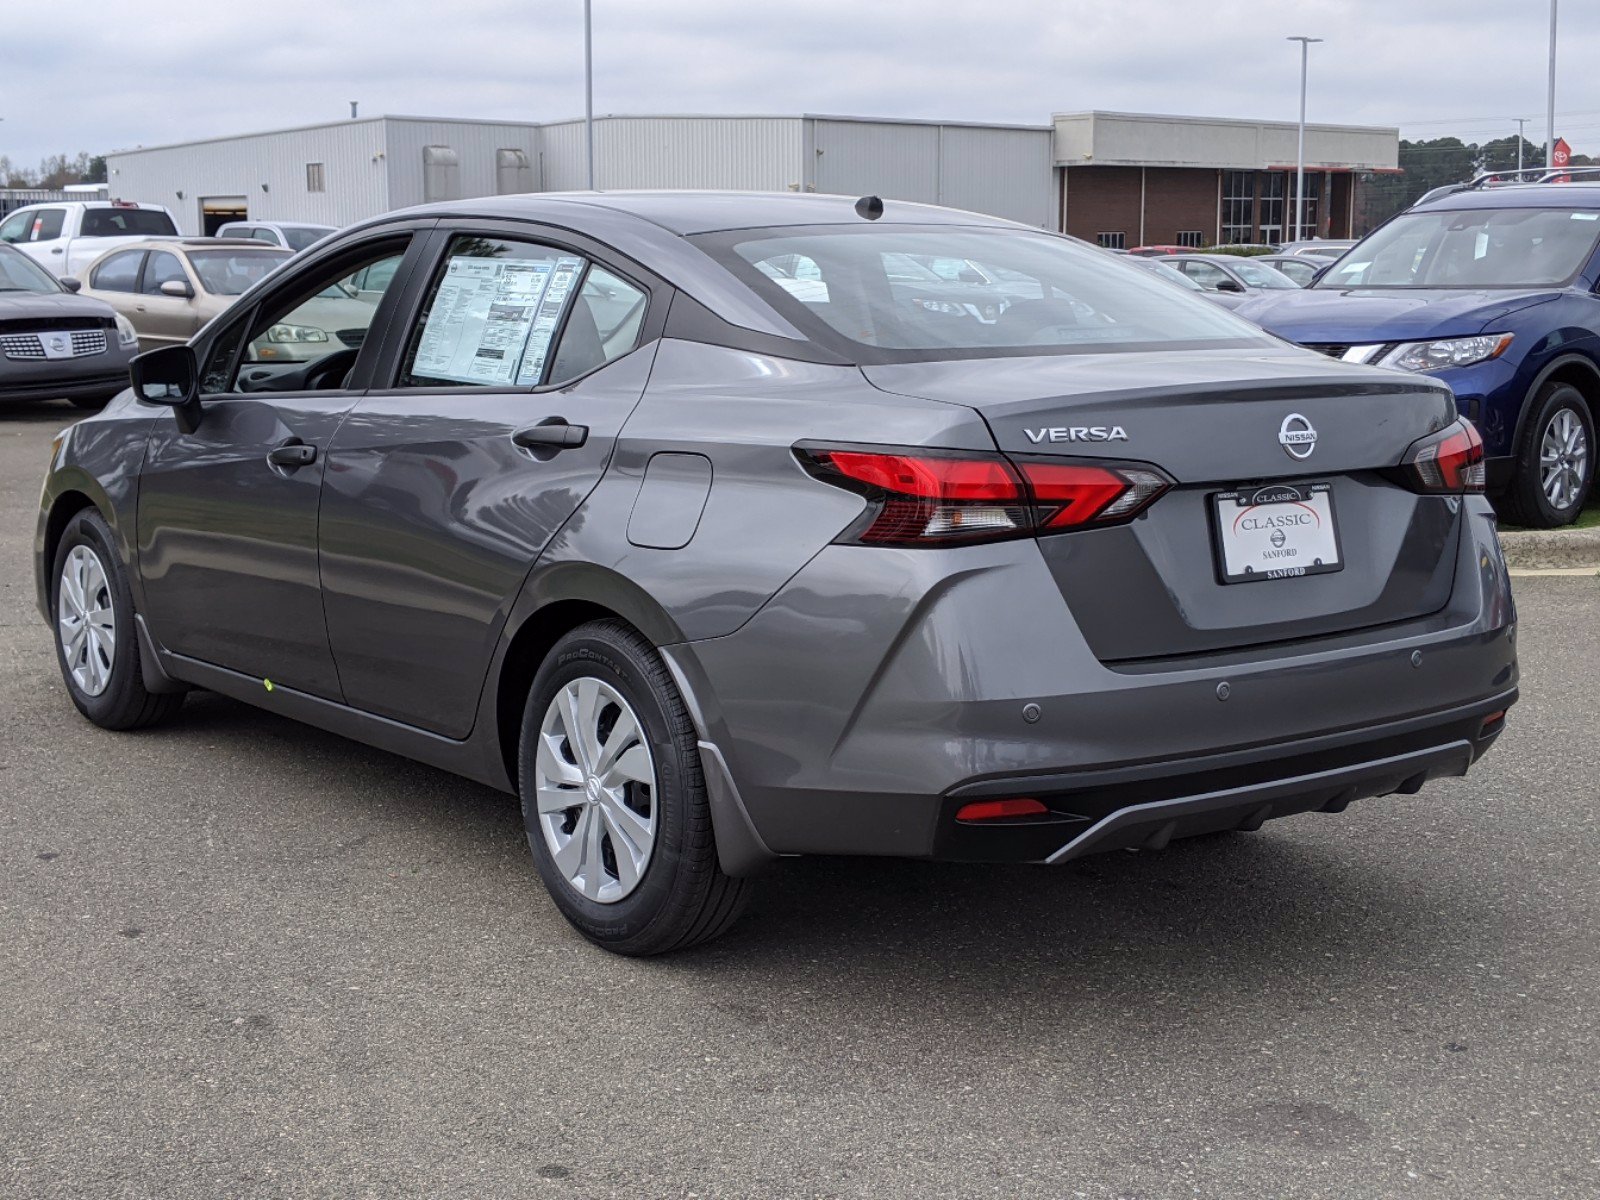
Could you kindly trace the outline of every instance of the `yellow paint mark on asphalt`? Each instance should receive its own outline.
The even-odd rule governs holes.
[[[1509,569],[1508,574],[1513,577],[1530,577],[1553,576],[1584,577],[1600,576],[1600,568],[1592,567],[1576,567],[1574,568],[1535,568]]]

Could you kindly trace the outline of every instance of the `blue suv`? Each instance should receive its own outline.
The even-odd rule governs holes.
[[[1487,187],[1480,181],[1445,195],[1432,194],[1365,237],[1304,290],[1253,298],[1236,311],[1279,336],[1340,359],[1430,374],[1452,386],[1461,413],[1479,429],[1488,458],[1488,484],[1509,521],[1536,527],[1556,527],[1576,520],[1589,495],[1594,473],[1596,419],[1600,402],[1600,183],[1532,183]]]

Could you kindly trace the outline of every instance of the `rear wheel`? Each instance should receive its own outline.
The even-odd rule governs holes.
[[[1595,426],[1584,396],[1569,384],[1551,383],[1539,390],[1527,422],[1515,466],[1515,473],[1504,503],[1508,521],[1536,528],[1552,528],[1569,524],[1579,516],[1591,492],[1594,469]]]
[[[144,688],[132,598],[127,578],[108,526],[93,508],[80,511],[68,523],[55,555],[51,604],[55,618],[58,661],[73,704],[90,720],[106,729],[127,730],[155,724],[171,716],[182,704],[183,694],[152,694]]]
[[[748,884],[724,875],[719,866],[693,724],[667,671],[650,643],[620,621],[599,621],[575,629],[554,647],[536,675],[524,713],[519,752],[519,786],[527,835],[538,871],[558,908],[576,928],[597,945],[617,953],[644,956],[685,948],[718,936],[734,922],[748,898]]]

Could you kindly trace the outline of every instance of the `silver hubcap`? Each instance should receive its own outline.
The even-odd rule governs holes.
[[[1558,510],[1568,509],[1578,501],[1588,474],[1589,451],[1587,435],[1581,420],[1572,410],[1563,408],[1552,417],[1542,436],[1540,466],[1542,487],[1551,506]]]
[[[549,704],[541,723],[534,767],[538,823],[556,866],[569,885],[589,900],[614,904],[636,889],[648,866],[657,836],[656,782],[652,757],[637,715],[620,693],[599,678],[583,677],[567,683]]]
[[[68,670],[76,686],[88,696],[99,696],[110,683],[116,643],[113,601],[106,571],[97,554],[89,546],[79,545],[70,551],[58,585],[58,635]]]

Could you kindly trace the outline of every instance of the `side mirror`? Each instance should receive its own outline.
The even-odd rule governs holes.
[[[1231,279],[1225,279],[1218,282],[1215,286],[1216,291],[1229,293],[1242,293],[1246,290],[1242,285]]]
[[[159,285],[159,291],[164,295],[179,298],[193,298],[195,289],[187,282],[178,280],[166,280]]]
[[[65,290],[71,293],[78,293],[82,287],[82,282],[74,277],[60,277],[59,282]]]
[[[136,396],[142,401],[174,408],[180,428],[186,433],[192,433],[199,426],[201,411],[198,395],[198,369],[193,351],[188,345],[176,345],[157,349],[135,356],[130,365],[130,376]]]

